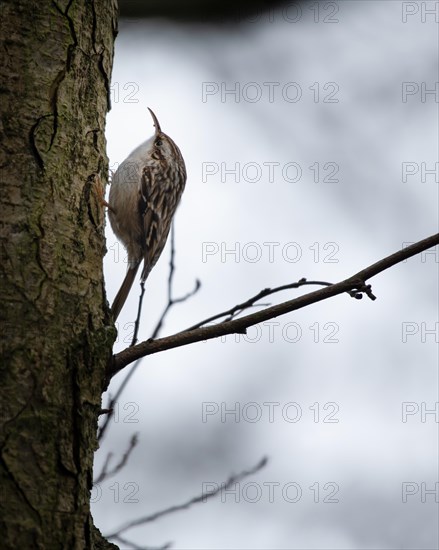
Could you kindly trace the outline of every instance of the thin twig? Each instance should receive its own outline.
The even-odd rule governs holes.
[[[167,543],[163,546],[157,547],[149,547],[139,546],[135,543],[127,539],[120,536],[114,536],[113,539],[117,542],[122,544],[125,546],[129,545],[131,548],[131,550],[167,550],[171,548],[172,547],[172,543]]]
[[[163,510],[127,523],[113,533],[106,535],[106,538],[109,539],[120,536],[120,534],[129,529],[137,526],[152,522],[166,515],[189,508],[196,503],[205,502],[209,499],[228,489],[237,482],[256,473],[264,467],[268,461],[268,457],[263,457],[256,466],[248,470],[243,471],[236,475],[232,475],[226,482],[221,484],[214,490],[197,496],[180,505],[175,505]]]
[[[184,302],[196,293],[201,287],[200,281],[197,278],[194,290],[179,298],[173,298],[172,293],[173,282],[175,270],[175,239],[174,226],[172,223],[170,241],[171,249],[169,265],[168,288],[168,292],[167,303],[151,335],[151,339],[157,338],[163,326],[166,317],[171,309],[175,304]],[[116,403],[120,398],[128,383],[136,371],[141,361],[141,356],[134,364],[122,382],[112,399],[110,399],[106,410],[110,411],[104,421],[98,433],[98,440],[101,441],[108,427],[113,415],[113,410]],[[135,336],[137,339],[137,331],[135,331]]]
[[[139,546],[135,543],[127,539],[120,536],[114,536],[113,539],[117,542],[122,544],[125,546],[130,546],[132,550],[167,550],[172,547],[172,543],[167,543],[163,546],[157,547],[151,547]]]
[[[121,383],[113,398],[110,397],[108,406],[107,410],[110,411],[106,417],[102,425],[99,430],[97,438],[100,443],[107,429],[114,414],[114,408],[119,399],[121,395],[135,371],[143,358],[139,358],[134,364]]]
[[[249,327],[288,313],[329,298],[345,293],[357,299],[364,293],[373,301],[376,297],[372,294],[371,286],[366,284],[367,280],[397,264],[421,252],[439,244],[439,234],[435,234],[412,245],[396,252],[369,266],[350,277],[340,282],[276,305],[231,321],[226,321],[207,327],[202,327],[192,330],[186,330],[164,338],[154,340],[150,339],[116,354],[110,362],[107,375],[109,379],[126,366],[141,357],[186,345],[236,333],[244,335]]]
[[[107,474],[107,470],[111,461],[113,456],[113,452],[109,452],[106,457],[105,461],[100,474],[97,479],[93,481],[93,484],[97,484],[105,478]]]
[[[100,483],[106,479],[112,476],[117,474],[126,464],[133,450],[138,442],[138,435],[136,432],[131,438],[129,445],[127,449],[119,462],[112,470],[108,471],[109,464],[113,456],[113,453],[108,453],[106,460],[102,469],[101,473],[98,477],[94,482],[94,484]]]
[[[302,286],[309,285],[331,286],[332,283],[320,281],[307,281],[304,277],[297,282],[280,286],[272,289],[268,288],[261,290],[259,293],[240,304],[236,305],[229,309],[221,313],[212,316],[184,330],[189,331],[194,330],[223,317],[228,316],[225,321],[231,320],[246,309],[254,306],[256,302],[265,297],[284,290],[294,289]],[[259,307],[266,306],[269,304],[258,304]]]
[[[131,346],[134,346],[137,342],[138,331],[140,323],[141,314],[142,308],[145,289],[145,281],[141,280],[140,282],[141,292],[139,297],[138,310],[135,323],[133,336],[131,344]]]

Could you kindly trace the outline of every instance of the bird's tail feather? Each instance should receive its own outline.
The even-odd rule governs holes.
[[[140,263],[139,263],[133,267],[130,267],[127,272],[123,282],[114,300],[111,308],[113,316],[113,320],[116,321],[124,305],[129,293],[136,276]]]

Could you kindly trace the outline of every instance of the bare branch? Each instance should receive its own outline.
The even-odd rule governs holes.
[[[204,502],[209,499],[228,489],[237,482],[256,473],[260,470],[265,467],[268,461],[267,457],[263,457],[256,466],[248,470],[243,471],[237,475],[233,475],[224,483],[220,485],[214,490],[197,496],[180,505],[175,505],[163,510],[133,521],[126,523],[113,533],[106,535],[108,539],[119,537],[122,532],[137,526],[152,522],[166,515],[189,508],[194,504]]]
[[[439,243],[439,234],[435,234],[410,246],[382,259],[345,280],[327,287],[240,318],[224,322],[211,326],[197,328],[193,330],[186,330],[167,337],[155,340],[150,339],[115,355],[109,366],[108,373],[109,379],[126,366],[141,357],[182,346],[235,333],[245,334],[248,327],[302,308],[309,305],[346,292],[357,299],[364,293],[374,300],[370,285],[366,285],[366,281],[381,272]]]

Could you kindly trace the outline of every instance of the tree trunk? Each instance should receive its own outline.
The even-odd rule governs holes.
[[[3,524],[0,546],[13,549],[54,549],[117,548],[102,538],[93,525],[90,513],[93,454],[97,447],[96,430],[104,382],[104,373],[115,335],[104,292],[102,260],[105,251],[104,232],[104,211],[99,202],[99,188],[93,175],[98,172],[105,182],[108,164],[105,149],[105,116],[109,106],[109,91],[116,23],[116,2],[109,0],[48,1],[1,0],[0,104],[2,148],[0,154],[1,184],[1,285],[0,289],[2,334],[1,388],[2,398],[1,466],[2,476],[1,520]]]

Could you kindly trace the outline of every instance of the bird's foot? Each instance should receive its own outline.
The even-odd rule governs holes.
[[[94,177],[94,182],[96,186],[97,192],[97,196],[99,203],[103,208],[106,207],[114,213],[114,209],[111,206],[105,199],[105,192],[104,185],[99,174],[95,172]]]

